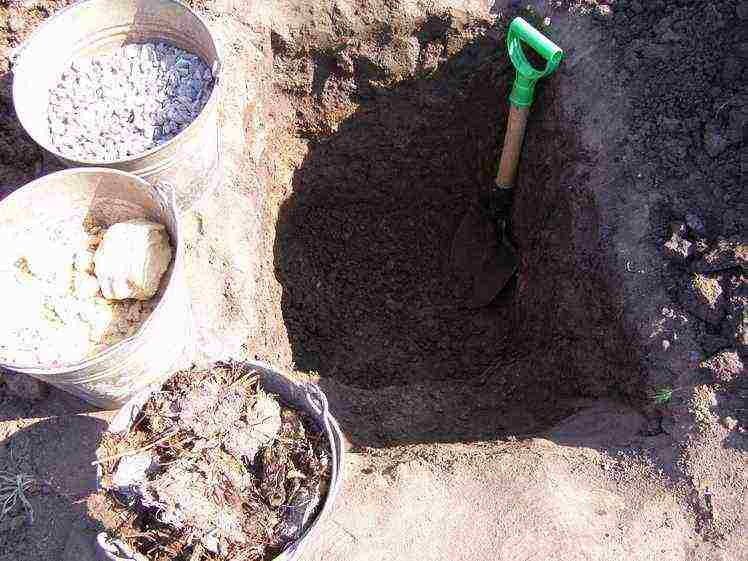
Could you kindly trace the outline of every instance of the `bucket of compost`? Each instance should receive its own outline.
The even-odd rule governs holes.
[[[99,557],[114,561],[290,561],[299,559],[302,551],[325,515],[331,510],[343,478],[343,453],[341,429],[330,413],[323,392],[314,384],[297,382],[261,363],[217,363],[208,368],[177,372],[164,383],[147,389],[124,406],[112,421],[97,450],[98,492],[92,502],[93,514],[107,530],[96,537]]]

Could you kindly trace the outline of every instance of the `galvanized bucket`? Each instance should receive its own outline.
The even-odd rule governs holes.
[[[35,227],[49,229],[93,219],[95,223],[106,226],[129,219],[146,218],[166,225],[176,254],[156,296],[159,300],[154,310],[135,334],[80,362],[52,366],[22,363],[14,360],[0,362],[0,368],[29,375],[77,396],[101,408],[112,409],[119,407],[142,389],[190,363],[193,351],[191,310],[184,272],[184,247],[171,193],[166,193],[131,174],[114,170],[94,168],[80,168],[57,172],[31,182],[0,202],[0,253],[31,224]]]
[[[303,531],[300,536],[282,553],[272,561],[299,561],[305,548],[317,533],[323,520],[330,514],[343,483],[345,459],[343,435],[337,422],[330,412],[325,394],[316,384],[299,384],[266,364],[259,362],[250,361],[241,364],[242,368],[258,372],[264,390],[279,397],[290,405],[309,414],[327,437],[330,445],[332,458],[332,476],[328,492],[318,516]],[[108,432],[123,435],[130,430],[142,408],[149,399],[152,393],[160,389],[161,384],[156,384],[137,395],[118,412],[111,422]],[[97,535],[96,544],[97,554],[100,558],[110,561],[148,561],[147,557],[133,551],[116,537],[103,532]],[[99,466],[97,476],[97,487],[101,482],[101,470]]]
[[[20,122],[33,139],[69,167],[94,166],[112,168],[136,174],[152,184],[165,182],[175,186],[176,200],[179,210],[187,210],[219,181],[219,148],[217,112],[220,84],[220,62],[214,38],[203,20],[188,7],[174,0],[83,0],[62,10],[42,24],[13,54],[13,101]],[[139,155],[115,161],[96,161],[72,160],[63,156],[51,143],[48,121],[49,94],[63,69],[75,58],[97,54],[127,44],[154,40],[164,41],[201,56],[213,69],[215,85],[209,100],[195,121],[172,139]]]

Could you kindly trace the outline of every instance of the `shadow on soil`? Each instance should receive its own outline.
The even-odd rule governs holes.
[[[75,399],[55,391],[42,402],[30,403],[8,395],[0,388],[0,409],[4,423],[0,425],[0,473],[13,476],[23,474],[31,477],[35,482],[27,496],[33,512],[33,522],[19,505],[0,520],[0,559],[55,561],[62,559],[72,529],[89,527],[86,499],[95,490],[96,470],[91,463],[95,458],[95,449],[106,424],[103,420],[80,414],[90,408]]]
[[[506,98],[512,72],[504,58],[494,55],[503,48],[501,33],[494,30],[468,46],[431,73],[387,89],[372,88],[358,71],[352,92],[345,93],[346,74],[334,66],[325,70],[326,80],[340,82],[325,90],[338,91],[337,107],[348,94],[361,104],[330,136],[311,141],[309,152],[293,178],[294,192],[279,213],[275,252],[276,273],[283,288],[282,310],[298,369],[316,371],[348,438],[361,447],[437,441],[470,441],[539,434],[590,404],[589,398],[635,399],[640,373],[611,306],[606,305],[611,291],[603,274],[579,275],[570,238],[575,218],[581,213],[593,240],[598,216],[590,194],[568,192],[577,175],[585,173],[585,155],[577,152],[574,124],[560,122],[553,79],[546,83],[535,104],[520,170],[512,217],[514,242],[523,254],[517,279],[489,305],[473,310],[466,306],[473,279],[450,266],[454,235],[467,209],[492,187],[508,109]],[[645,419],[630,408],[605,399],[605,407],[618,411],[591,432],[607,430],[605,424],[626,415],[626,433],[639,431]],[[589,446],[605,445],[588,431]]]
[[[26,134],[17,118],[13,107],[11,90],[12,86],[12,74],[0,72],[0,176],[3,180],[0,184],[0,200],[18,188],[42,175],[44,171],[44,157],[43,150]],[[55,170],[57,166],[52,165],[51,171]]]

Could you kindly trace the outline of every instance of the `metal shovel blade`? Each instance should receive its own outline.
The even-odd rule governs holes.
[[[472,283],[472,291],[467,303],[469,308],[477,308],[486,306],[494,299],[509,281],[517,269],[518,259],[516,252],[503,235],[500,243],[496,223],[485,216],[477,205],[473,205],[465,214],[453,238],[451,256],[451,264],[454,271],[470,279]]]
[[[469,308],[478,308],[486,306],[493,301],[514,275],[518,267],[518,259],[515,249],[504,239],[491,253],[485,261],[479,274],[474,277],[473,286],[473,294],[468,304]]]

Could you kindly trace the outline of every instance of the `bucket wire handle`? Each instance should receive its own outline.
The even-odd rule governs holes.
[[[159,181],[152,184],[154,189],[162,199],[172,205],[172,208],[176,209],[176,187],[172,183],[165,181]]]
[[[306,384],[306,399],[311,408],[321,417],[328,434],[336,434],[340,430],[336,427],[332,427],[330,423],[329,403],[324,393],[314,384]],[[337,465],[338,456],[337,443],[331,441],[331,452],[333,465]]]
[[[333,503],[339,491],[342,478],[342,469],[337,469],[338,462],[342,455],[342,449],[339,449],[341,432],[336,420],[329,414],[329,403],[324,393],[315,384],[309,383],[304,386],[307,404],[315,413],[321,417],[330,441],[331,459],[335,479],[330,482],[327,496],[324,504],[329,505]],[[306,548],[305,536],[310,530],[311,526],[298,538],[292,542],[274,561],[289,561],[296,558]],[[323,506],[321,515],[328,506]]]

